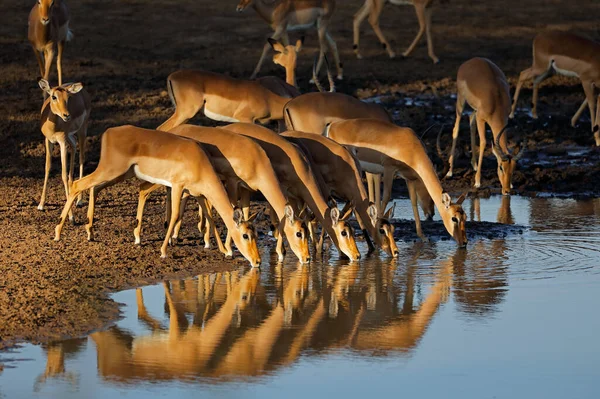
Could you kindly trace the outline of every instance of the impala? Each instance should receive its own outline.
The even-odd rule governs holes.
[[[307,204],[309,209],[314,213],[317,220],[323,227],[340,252],[352,260],[358,260],[360,257],[351,228],[340,215],[338,208],[329,208],[321,189],[323,184],[319,182],[320,175],[314,172],[306,156],[294,145],[281,136],[266,128],[257,125],[241,123],[237,123],[222,127],[228,130],[253,138],[264,150],[271,161],[280,183],[291,203],[296,203],[296,209],[301,209],[303,204]]]
[[[40,75],[43,79],[48,80],[51,66],[55,53],[55,45],[58,49],[57,62],[58,84],[62,86],[62,55],[65,42],[71,40],[73,36],[69,28],[69,22],[70,18],[68,9],[66,3],[62,0],[38,0],[31,10],[28,22],[28,39],[33,49],[40,71]],[[44,56],[44,60],[42,60],[41,52]]]
[[[74,161],[77,148],[79,145],[79,178],[83,176],[83,166],[85,159],[85,153],[87,128],[91,107],[90,96],[84,88],[82,83],[68,83],[51,88],[46,79],[40,79],[38,83],[41,89],[48,95],[42,107],[40,124],[42,133],[45,137],[45,147],[46,151],[44,184],[38,209],[43,210],[45,204],[49,174],[51,166],[52,148],[54,144],[59,143],[61,157],[62,177],[66,195],[69,196],[69,187],[73,178]],[[67,142],[72,150],[69,173],[67,178]],[[77,203],[81,202],[82,197],[80,196]],[[77,144],[75,141],[77,136]]]
[[[388,220],[378,217],[377,207],[369,201],[361,179],[361,172],[356,159],[340,144],[326,137],[309,133],[289,131],[282,134],[282,135],[306,150],[307,155],[323,178],[326,186],[338,197],[343,199],[350,206],[354,208],[356,217],[369,245],[373,246],[368,239],[369,235],[375,239],[377,245],[389,255],[397,257],[399,253],[393,237],[393,227]]]
[[[450,195],[444,192],[431,161],[422,143],[413,130],[375,119],[355,119],[331,124],[327,130],[326,136],[349,148],[366,168],[370,168],[376,173],[383,173],[384,187],[383,204],[387,204],[391,197],[391,184],[395,175],[400,174],[407,182],[410,197],[417,227],[417,234],[425,240],[421,228],[418,214],[415,181],[421,181],[434,201],[448,233],[454,238],[461,247],[467,245],[467,239],[465,227],[466,221],[466,215],[461,206],[467,194],[460,196],[456,203],[452,203]]]
[[[316,28],[318,32],[320,51],[317,71],[320,70],[327,47],[333,52],[337,68],[338,79],[342,79],[343,72],[336,44],[328,31],[329,23],[335,8],[335,0],[241,0],[237,7],[237,11],[241,12],[251,5],[263,20],[267,22],[274,31],[270,38],[277,40],[281,38],[286,46],[289,42],[287,31],[304,30]],[[251,78],[255,78],[260,70],[269,48],[268,43],[263,46],[263,51]]]
[[[354,40],[353,48],[357,58],[361,59],[362,56],[359,50],[360,26],[364,20],[368,15],[368,20],[384,49],[387,51],[390,58],[394,58],[395,54],[382,32],[379,26],[379,19],[384,6],[387,1],[395,5],[410,5],[414,6],[417,16],[419,24],[419,30],[415,38],[409,47],[402,55],[406,57],[410,55],[418,43],[424,33],[426,34],[428,51],[429,56],[436,64],[440,61],[434,52],[431,31],[431,22],[432,8],[434,0],[365,0],[364,4],[355,15],[353,20]]]
[[[166,249],[178,217],[182,194],[185,188],[195,197],[204,196],[210,201],[221,216],[239,250],[254,268],[260,266],[260,256],[258,252],[254,227],[244,220],[241,210],[232,206],[226,192],[207,155],[196,142],[168,133],[128,126],[109,128],[102,136],[100,160],[96,169],[93,173],[74,182],[71,186],[68,198],[61,215],[61,219],[55,230],[55,240],[59,241],[62,228],[76,196],[84,190],[91,189],[86,229],[91,240],[95,201],[94,186],[104,187],[135,176],[147,182],[171,187],[172,212],[165,238],[161,247],[161,257],[166,257]]]
[[[182,125],[172,129],[169,133],[194,140],[201,144],[204,150],[210,158],[216,173],[224,180],[231,203],[235,206],[240,198],[245,220],[249,220],[250,191],[260,191],[275,212],[281,222],[278,227],[279,233],[285,233],[291,248],[294,253],[302,263],[308,263],[310,259],[307,237],[307,228],[304,220],[298,218],[281,189],[279,182],[268,157],[264,150],[250,138],[222,129],[189,125]],[[160,187],[159,183],[140,192],[137,218],[138,224],[134,232],[137,244],[139,243],[144,205],[149,194]],[[284,253],[282,235],[278,234],[277,250],[279,261],[283,261]],[[179,227],[185,206],[187,195],[180,208]],[[211,229],[208,227],[204,242],[208,244]],[[226,245],[227,252],[231,255],[228,233]]]
[[[590,111],[591,125],[597,147],[600,146],[600,133],[599,129],[600,117],[600,103],[597,104],[595,90],[600,84],[600,43],[569,32],[551,31],[538,34],[535,38],[533,44],[533,63],[531,67],[524,70],[520,73],[514,96],[510,117],[514,116],[520,91],[525,80],[533,78],[532,116],[537,119],[537,111],[538,89],[540,83],[554,72],[562,75],[580,78],[586,98],[572,119],[573,127],[587,104]]]
[[[283,110],[287,129],[317,134],[323,134],[327,126],[334,122],[358,118],[377,119],[392,123],[391,119],[383,107],[379,105],[363,102],[351,96],[339,93],[328,93],[323,92],[304,94],[288,102]],[[366,173],[368,188],[369,200],[376,204],[380,217],[386,209],[381,202],[381,175],[377,173],[372,173],[363,166]],[[425,188],[420,182],[416,182],[419,201],[427,219],[432,219],[434,212],[434,204]]]
[[[487,123],[491,128],[493,134],[492,151],[497,160],[498,168],[498,175],[504,195],[509,195],[512,187],[512,177],[518,161],[523,154],[523,150],[520,146],[513,152],[509,152],[505,132],[509,116],[511,103],[508,83],[503,72],[490,60],[483,58],[474,58],[460,65],[457,77],[457,92],[456,119],[453,131],[453,138],[449,161],[450,168],[447,174],[448,178],[452,176],[455,149],[459,131],[460,120],[466,103],[474,110],[470,116],[472,165],[476,172],[474,187],[479,188],[481,184],[481,168],[486,145],[485,131]],[[476,128],[479,135],[480,144],[479,149],[479,157],[476,164],[475,136]]]

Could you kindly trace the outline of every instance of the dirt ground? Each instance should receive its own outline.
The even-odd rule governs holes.
[[[4,3],[0,19],[0,202],[0,348],[19,340],[44,341],[82,334],[101,327],[118,316],[118,306],[105,295],[110,292],[174,276],[180,277],[245,264],[242,260],[224,262],[218,253],[197,248],[199,236],[190,217],[183,232],[184,242],[173,250],[168,260],[159,259],[163,197],[158,195],[149,203],[143,246],[133,246],[132,232],[136,202],[136,184],[122,184],[106,191],[100,198],[97,213],[97,241],[88,244],[83,227],[67,225],[60,243],[51,240],[64,198],[56,157],[45,212],[36,210],[43,181],[44,148],[38,122],[42,96],[37,84],[38,68],[26,38],[28,14],[34,0]],[[172,0],[106,0],[69,2],[74,40],[66,46],[63,67],[65,81],[83,81],[93,100],[86,174],[94,170],[99,154],[99,137],[106,128],[127,123],[154,128],[173,113],[165,88],[166,75],[180,68],[199,68],[248,78],[270,29],[251,9],[241,14],[235,12],[236,1]],[[452,97],[456,71],[460,64],[472,56],[485,56],[496,62],[505,72],[514,87],[518,73],[531,64],[531,42],[537,31],[547,28],[571,29],[598,39],[599,2],[575,0],[476,2],[468,0],[453,0],[444,5],[437,5],[433,15],[433,32],[440,64],[434,66],[427,56],[424,41],[410,58],[389,60],[365,21],[361,44],[364,60],[356,60],[352,51],[352,16],[361,5],[361,0],[339,1],[331,27],[345,67],[345,79],[337,84],[338,91],[365,97],[378,96],[399,123],[421,132],[434,121],[447,124],[443,143],[446,147],[454,114]],[[540,91],[539,120],[533,122],[527,114],[531,96],[530,84],[524,89],[517,121],[518,135],[526,144],[527,152],[515,177],[515,190],[532,196],[541,191],[575,195],[597,195],[600,185],[599,157],[592,140],[587,111],[577,127],[571,128],[568,121],[584,98],[576,79],[554,78],[544,82]],[[380,24],[398,53],[405,48],[418,30],[413,8],[387,5]],[[474,174],[468,169],[467,120],[465,116],[455,178],[443,184],[452,192],[470,189]],[[299,60],[298,81],[301,91],[315,90],[308,83],[312,62],[318,48],[315,32],[308,34]],[[498,192],[495,161],[489,154],[484,163],[483,195]],[[261,74],[283,75],[283,70],[267,61]],[[435,132],[424,137],[426,145],[432,150]],[[84,208],[76,211],[78,222],[84,219]],[[197,117],[194,123],[213,124],[205,118]],[[398,183],[398,193],[402,194],[403,184]]]

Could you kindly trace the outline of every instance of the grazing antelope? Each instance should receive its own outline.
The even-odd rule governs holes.
[[[393,122],[384,108],[376,104],[366,103],[351,96],[339,93],[322,93],[306,93],[288,102],[283,110],[287,129],[317,134],[323,134],[328,124],[340,121],[358,118],[378,119],[387,122]],[[375,203],[381,217],[386,209],[381,202],[381,174],[371,173],[363,167],[366,173],[368,188],[369,200]],[[420,182],[416,182],[419,201],[427,219],[432,219],[434,212],[434,204],[425,188]]]
[[[175,108],[175,112],[169,119],[159,126],[157,130],[169,131],[175,127],[185,123],[203,109],[205,116],[213,120],[223,122],[243,122],[264,124],[274,120],[283,119],[283,107],[288,102],[289,98],[279,96],[258,82],[238,79],[215,73],[196,70],[180,70],[169,75],[167,82],[168,93]]]
[[[171,187],[172,212],[165,238],[161,247],[161,257],[166,257],[166,249],[178,217],[182,193],[186,189],[195,197],[204,196],[210,201],[222,218],[240,252],[254,267],[258,267],[261,261],[257,246],[255,228],[244,220],[241,210],[232,206],[225,190],[211,163],[209,158],[199,145],[194,141],[168,133],[128,126],[109,128],[102,136],[100,160],[96,169],[93,173],[74,182],[71,186],[68,198],[61,215],[61,219],[55,230],[55,240],[59,241],[62,228],[76,196],[81,192],[90,189],[87,231],[89,240],[93,237],[91,228],[93,220],[95,203],[95,186],[101,186],[99,189],[134,176],[149,183],[160,184]]]
[[[79,145],[79,178],[83,177],[83,166],[85,159],[87,128],[91,107],[90,96],[84,88],[82,83],[68,83],[51,88],[46,79],[40,79],[38,83],[41,89],[48,95],[42,107],[40,126],[45,139],[45,147],[46,151],[44,184],[38,209],[43,210],[45,204],[49,174],[51,166],[52,148],[54,144],[58,143],[60,147],[62,173],[61,174],[67,198],[69,193],[69,187],[73,179],[74,159]],[[67,143],[71,148],[70,170],[67,178]],[[78,199],[78,205],[82,201],[82,195]],[[77,136],[77,144],[75,141]]]
[[[393,237],[393,227],[386,218],[380,218],[375,205],[369,201],[361,179],[361,173],[358,162],[346,148],[331,139],[315,134],[293,131],[289,131],[282,134],[282,135],[306,150],[307,155],[323,178],[326,185],[335,195],[343,199],[350,206],[354,208],[356,217],[370,247],[373,247],[368,239],[369,235],[375,239],[377,245],[389,255],[397,257],[399,252]],[[385,215],[391,215],[391,207]]]
[[[38,0],[29,13],[28,28],[28,39],[32,47],[38,63],[40,71],[40,75],[47,81],[49,78],[50,69],[55,53],[55,45],[58,50],[57,61],[58,84],[62,86],[62,56],[65,42],[70,41],[73,36],[69,28],[70,15],[66,3],[62,0]],[[44,53],[44,59],[43,61],[40,53]]]
[[[277,248],[278,259],[282,262],[284,255],[282,233],[287,237],[290,247],[301,263],[307,263],[311,260],[308,245],[308,233],[305,221],[299,218],[283,193],[274,170],[268,157],[264,150],[250,138],[222,129],[189,125],[182,125],[172,129],[169,133],[194,140],[201,144],[211,161],[217,175],[224,179],[230,201],[235,206],[240,198],[245,220],[249,220],[250,190],[260,192],[275,211],[280,221]],[[140,242],[141,225],[144,206],[149,194],[159,188],[161,184],[156,184],[140,192],[137,218],[138,224],[135,230],[136,243]],[[187,199],[185,195],[180,208],[179,227]],[[206,229],[205,242],[209,243],[210,229]],[[228,233],[226,246],[228,253],[230,246]]]
[[[390,123],[372,119],[355,119],[331,124],[326,132],[326,136],[349,148],[359,160],[365,170],[370,170],[374,173],[383,173],[384,187],[383,204],[387,204],[391,197],[391,184],[395,175],[399,174],[406,180],[413,209],[418,235],[425,240],[421,228],[418,214],[415,181],[421,181],[434,201],[448,233],[454,238],[461,247],[466,246],[467,240],[465,227],[466,221],[466,215],[461,206],[467,194],[460,196],[456,203],[452,203],[450,195],[444,192],[439,179],[423,145],[418,137],[412,129],[400,127]]]
[[[294,145],[281,136],[266,128],[258,125],[242,123],[237,123],[225,126],[223,128],[252,138],[263,148],[270,160],[281,185],[291,202],[295,202],[297,210],[301,208],[303,204],[307,204],[309,209],[314,213],[317,220],[323,227],[339,251],[352,260],[357,260],[361,258],[351,228],[340,215],[339,209],[329,207],[322,191],[323,184],[319,180],[320,175],[314,172],[306,156]]]
[[[586,98],[572,119],[571,124],[574,126],[587,104],[590,111],[591,124],[594,135],[596,146],[600,146],[600,105],[597,101],[595,91],[596,87],[600,86],[600,43],[572,33],[557,31],[550,31],[536,35],[533,44],[533,63],[531,67],[524,70],[520,73],[514,96],[510,117],[513,118],[521,88],[525,80],[533,78],[532,116],[537,120],[537,105],[539,84],[554,72],[562,75],[580,78]]]
[[[431,22],[432,8],[434,0],[365,0],[364,4],[355,15],[353,20],[354,40],[353,49],[358,59],[363,58],[359,50],[360,26],[364,20],[368,15],[368,20],[384,49],[387,51],[390,58],[395,58],[395,53],[384,36],[379,26],[379,19],[384,6],[387,1],[395,5],[414,5],[419,24],[419,30],[415,38],[407,50],[402,53],[403,57],[409,56],[416,46],[424,33],[426,34],[428,54],[436,65],[439,61],[438,57],[434,54],[433,43],[431,33]]]
[[[251,5],[263,20],[267,22],[274,31],[270,38],[277,40],[281,38],[286,46],[289,42],[287,31],[304,30],[316,28],[318,33],[320,48],[319,60],[317,66],[317,71],[320,70],[327,47],[333,52],[337,68],[337,79],[343,79],[343,72],[336,44],[328,31],[329,23],[335,8],[335,0],[240,0],[236,11],[241,12]],[[263,51],[251,78],[255,78],[260,70],[269,48],[268,43],[263,46]]]
[[[523,150],[520,145],[514,152],[509,152],[505,133],[509,116],[511,103],[508,83],[504,74],[492,61],[484,58],[472,58],[461,65],[458,71],[457,80],[457,90],[456,119],[453,131],[453,138],[449,161],[450,168],[446,176],[451,177],[453,173],[454,154],[459,131],[460,120],[466,103],[474,110],[470,117],[471,137],[472,166],[476,172],[474,187],[479,188],[481,184],[481,167],[486,146],[485,129],[486,123],[490,126],[493,134],[492,151],[498,162],[498,175],[504,195],[509,195],[512,188],[512,177],[518,161],[523,154]],[[476,128],[479,135],[480,144],[479,149],[479,157],[476,164],[475,136]]]

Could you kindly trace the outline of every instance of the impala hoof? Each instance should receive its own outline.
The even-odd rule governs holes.
[[[514,111],[510,113],[509,116],[510,119],[514,119]]]
[[[392,59],[396,58],[396,54],[394,52],[390,52],[389,54],[389,58]]]
[[[336,79],[340,81],[343,80],[343,76],[344,75],[340,74],[336,76]]]
[[[356,58],[360,60],[360,59],[364,59],[363,58],[362,54],[358,53],[354,54],[356,55]]]
[[[474,187],[478,189],[479,187],[480,189],[481,183],[476,183],[475,182]]]
[[[448,178],[452,177],[453,176],[453,172],[452,171],[448,171],[445,177]]]
[[[44,204],[40,203],[37,207],[38,210],[44,210]]]

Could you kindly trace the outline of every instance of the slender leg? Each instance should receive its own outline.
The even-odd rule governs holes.
[[[407,185],[415,219],[416,232],[423,242],[428,242],[428,239],[424,235],[422,231],[420,217],[417,204],[417,193],[416,189],[415,182],[407,179]]]
[[[86,231],[88,235],[88,241],[93,241],[94,239],[93,227],[95,207],[95,202],[98,194],[106,188],[116,184],[125,180],[129,178],[133,177],[134,173],[128,172],[112,180],[103,182],[97,185],[90,188],[90,197],[88,209],[88,213],[87,222],[85,226]],[[83,191],[80,191],[79,196],[80,198]]]
[[[333,54],[335,62],[336,62],[337,71],[338,73],[336,78],[339,80],[343,80],[343,71],[342,64],[340,60],[338,49],[336,43],[331,36],[329,32],[326,31],[325,36],[326,39],[330,50]]]
[[[40,202],[38,206],[38,210],[43,210],[44,208],[47,190],[47,186],[51,165],[52,145],[48,139],[45,139],[46,158],[45,167],[45,172],[44,183],[41,197]]]
[[[374,174],[368,173],[370,172],[365,172],[366,179],[367,183],[368,197],[370,202],[373,202],[376,206],[378,213],[380,212],[379,207],[380,209],[380,204],[375,201],[375,195],[374,178]]]
[[[274,238],[279,239],[280,230],[278,227],[280,223],[280,222],[274,209],[270,204],[269,206],[269,213],[271,224],[271,230]]]
[[[432,8],[428,7],[429,8],[425,8],[426,37],[429,57],[433,60],[434,64],[439,63],[439,58],[434,54],[433,42],[431,32],[431,24]]]
[[[166,258],[166,250],[176,222],[179,217],[179,213],[182,195],[183,191],[183,187],[179,185],[174,185],[171,189],[171,202],[172,206],[171,215],[170,219],[169,224],[165,238],[161,247],[161,258]]]
[[[373,0],[367,0],[354,16],[353,23],[353,50],[355,54],[358,59],[363,59],[359,49],[360,33],[360,27],[362,23],[367,17],[371,12],[373,5]]]
[[[376,0],[373,8],[369,16],[369,22],[372,28],[379,40],[385,50],[387,51],[390,58],[395,58],[395,53],[392,49],[382,32],[379,23],[380,16],[384,5],[384,2],[380,0]]]
[[[384,205],[386,205],[382,203],[381,196],[381,180],[382,176],[379,174],[375,174],[374,176],[373,174],[375,202],[377,204],[378,204],[380,215],[384,212]],[[391,191],[390,192],[390,198],[391,196]],[[391,190],[391,186],[390,189]]]
[[[180,207],[180,212],[179,217],[176,223],[172,237],[171,236],[173,244],[177,242],[178,240],[179,233],[182,223],[183,218],[185,211],[186,206],[190,196],[189,192],[186,189],[183,194],[183,195]]]
[[[592,130],[596,123],[595,119],[596,103],[596,97],[594,94],[594,84],[591,82],[585,81],[587,82],[582,82],[583,87],[587,102],[590,113],[591,124]]]
[[[71,153],[69,165],[69,169],[68,180],[69,186],[72,184],[73,180],[74,169],[74,165],[75,157],[77,149],[77,143],[76,143],[74,138],[72,137],[67,136],[67,139]]]
[[[140,186],[139,191],[138,204],[136,218],[137,224],[134,230],[135,244],[140,245],[141,241],[142,221],[145,204],[149,195],[154,191],[161,187],[161,185],[151,183],[147,182],[143,182]]]
[[[479,135],[480,142],[479,149],[479,153],[478,166],[475,178],[475,182],[474,187],[478,189],[481,185],[481,170],[482,162],[487,142],[486,143],[485,130],[485,122],[482,118],[476,117],[477,127]]]
[[[59,141],[61,161],[61,175],[63,182],[65,190],[66,197],[69,198],[69,185],[67,173],[67,146],[65,141]],[[74,215],[71,209],[69,212],[69,218],[74,224]]]
[[[269,43],[265,43],[264,47],[263,45],[263,50],[258,62],[250,78],[251,79],[255,79],[259,72],[266,56],[270,48],[271,47]],[[285,28],[287,27],[283,26],[283,27],[279,26],[275,31],[271,37],[272,39],[279,40],[281,36],[285,33]]]
[[[48,80],[50,71],[50,69],[54,56],[55,52],[53,46],[48,46],[44,51],[45,60],[44,63],[44,67],[45,67],[43,76],[45,80]]]
[[[83,125],[78,135],[79,157],[79,179],[83,178],[83,172],[86,155],[86,140],[87,134],[88,120],[86,120]],[[83,194],[82,192],[77,201],[77,206],[83,205]]]
[[[383,198],[381,202],[381,206],[379,216],[381,217],[385,211],[387,205],[391,199],[392,195],[392,190],[393,182],[395,175],[395,169],[388,167],[384,169],[383,180]],[[379,177],[382,175],[376,175]]]
[[[470,119],[470,125],[471,147],[471,164],[474,171],[478,171],[478,166],[476,157],[477,155],[477,150],[476,137],[477,131],[476,116],[476,112],[473,112],[470,116],[469,121]]]
[[[453,165],[455,153],[456,145],[459,133],[460,120],[464,109],[465,101],[464,97],[463,97],[460,92],[457,94],[456,113],[456,117],[452,135],[452,145],[450,154],[449,159],[449,170],[446,175],[446,177],[452,177],[453,173]]]
[[[539,84],[550,75],[550,69],[548,69],[540,75],[535,78],[533,82],[533,87],[532,110],[532,115],[533,119],[537,119],[538,117],[537,112],[538,92],[539,88]]]
[[[571,121],[571,126],[574,127],[584,111],[586,109],[587,105],[587,99],[586,97],[577,111],[574,115]]]
[[[59,41],[57,45],[58,49],[57,60],[57,64],[58,82],[59,86],[62,85],[62,55],[64,47],[64,41]]]
[[[250,195],[250,191],[249,190],[244,188],[240,188],[239,190],[239,194],[240,202],[245,220],[249,220]]]
[[[40,52],[36,49],[37,48],[32,47],[40,70],[40,75],[38,76],[43,77],[44,75],[44,66]],[[46,96],[47,95],[44,91],[44,95]]]
[[[521,72],[518,81],[515,91],[511,112],[508,118],[514,118],[514,114],[516,109],[518,100],[522,86],[524,81],[535,77],[536,75],[534,72],[533,67],[525,69]]]
[[[419,30],[415,38],[407,50],[403,54],[404,57],[407,57],[414,49],[425,32],[426,23],[425,10],[423,6],[415,5],[415,9],[417,16],[419,24]]]
[[[277,228],[279,231],[276,246],[276,253],[278,257],[278,261],[281,262],[284,260],[285,253],[286,253],[283,240],[283,230],[281,222]]]
[[[599,96],[596,100],[596,111],[595,122],[592,126],[592,132],[593,130],[596,146],[600,146],[600,129],[598,125],[600,122],[600,94]]]

